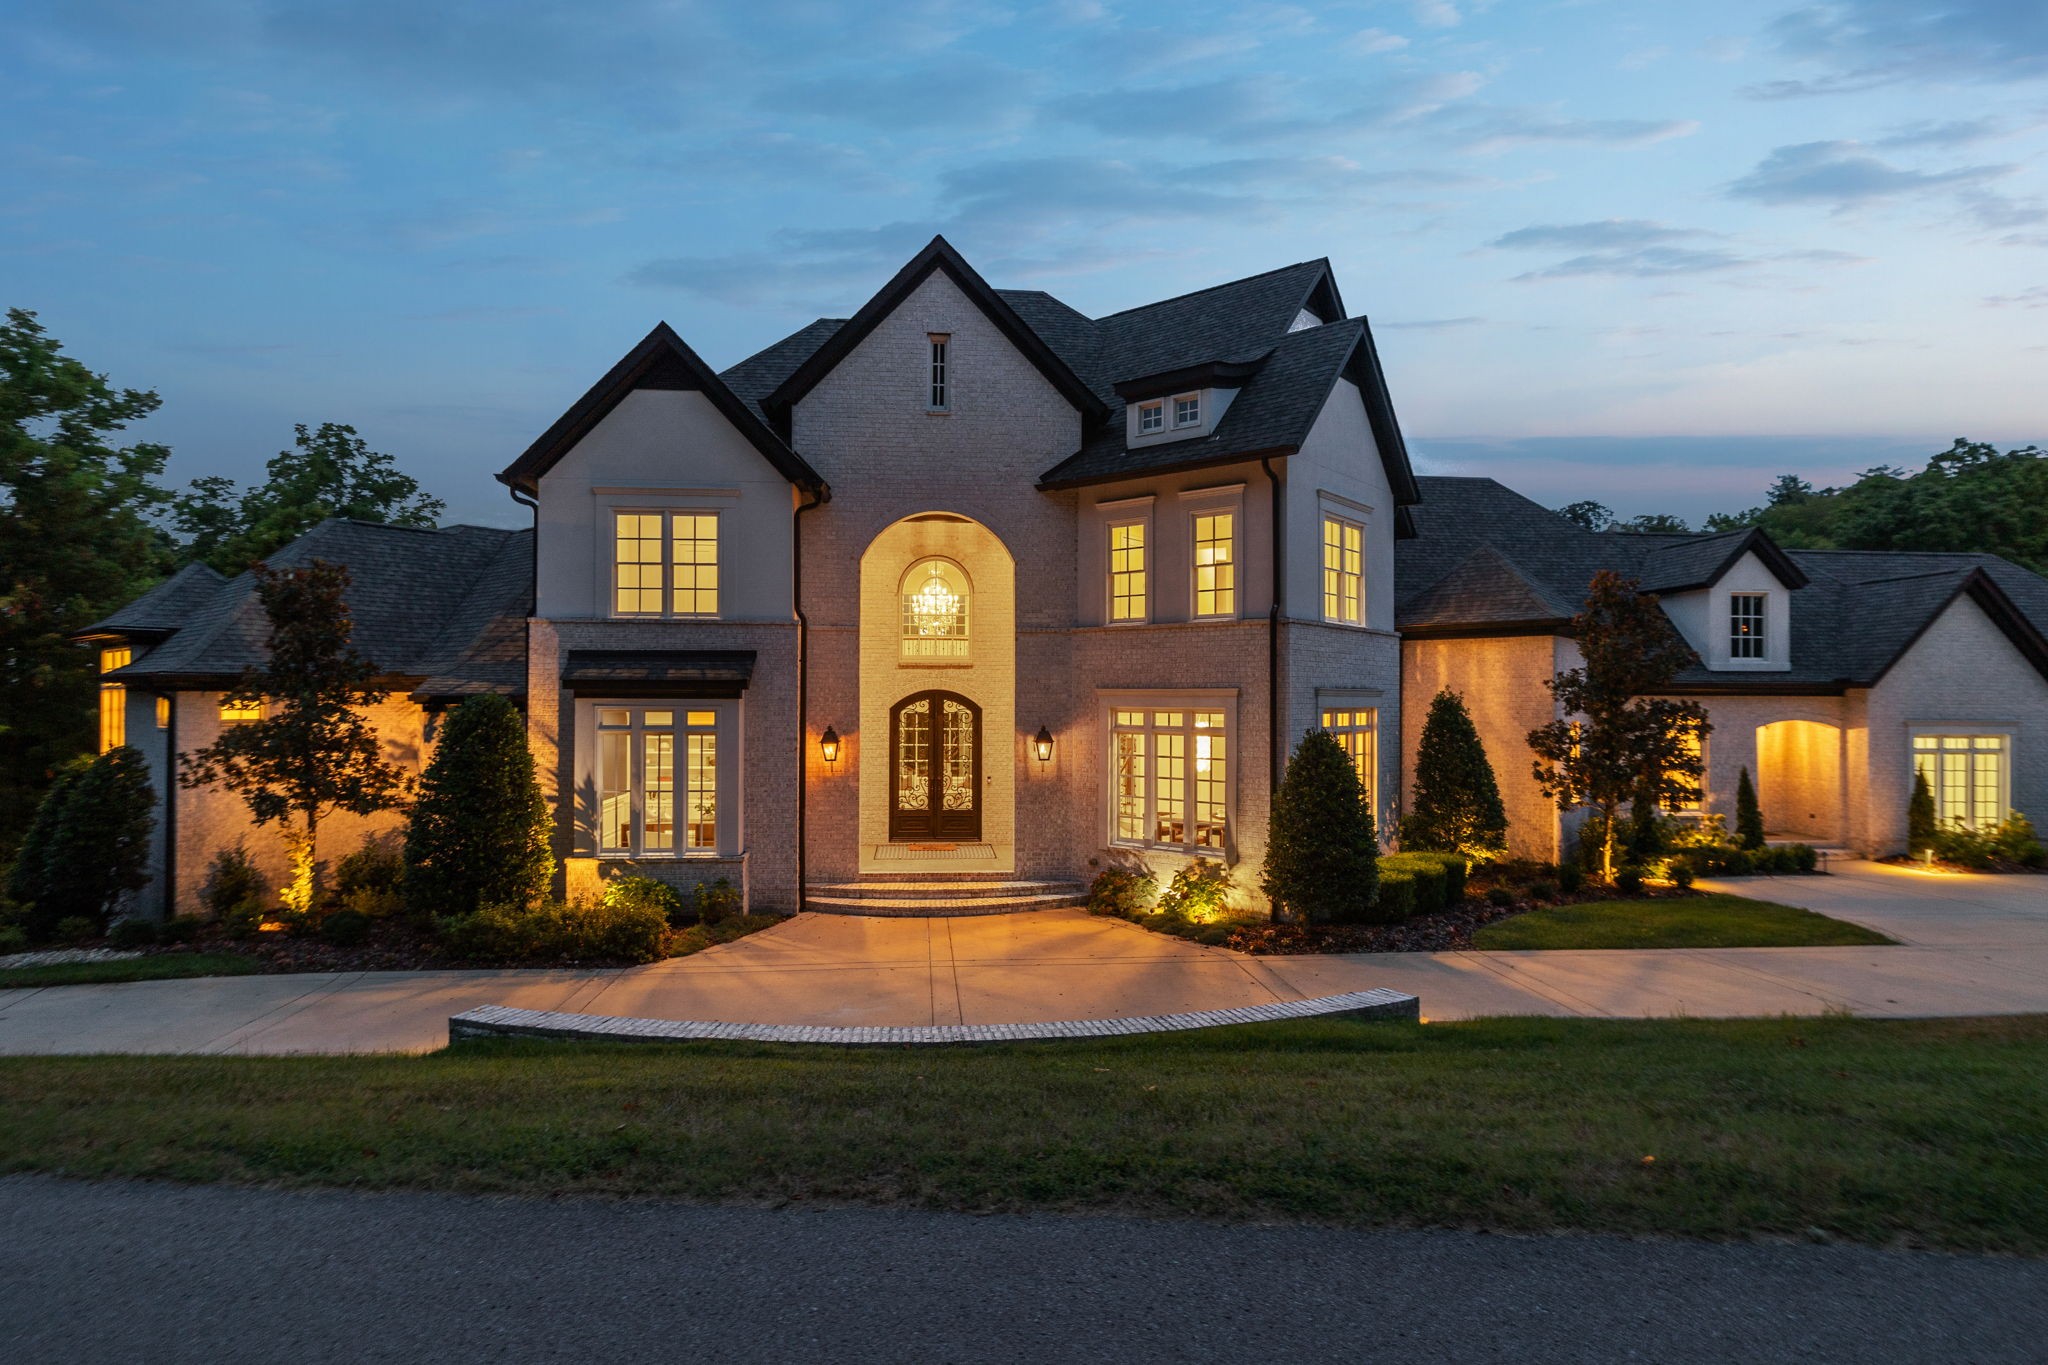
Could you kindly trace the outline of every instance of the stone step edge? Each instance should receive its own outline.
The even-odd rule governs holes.
[[[1086,897],[1081,893],[1044,892],[1031,894],[989,895],[958,894],[947,896],[936,895],[905,897],[872,896],[854,897],[821,896],[807,893],[804,904],[857,905],[861,904],[910,906],[915,905],[968,905],[1077,903]]]
[[[848,895],[882,894],[891,895],[924,892],[949,892],[990,895],[1012,892],[1050,892],[1086,894],[1086,887],[1081,883],[1049,881],[974,882],[928,881],[924,882],[842,883],[815,883],[807,887],[807,894]]]
[[[945,918],[1029,914],[1064,908],[1080,908],[1076,902],[1029,904],[1009,902],[982,905],[958,906],[935,902],[926,902],[897,906],[863,902],[854,904],[826,905],[806,903],[805,913],[847,917],[940,919]]]
[[[1077,1040],[1161,1033],[1310,1018],[1350,1018],[1419,1023],[1419,998],[1412,995],[1383,988],[1263,1005],[1162,1015],[1017,1024],[895,1026],[814,1026],[667,1020],[530,1010],[500,1005],[480,1006],[448,1018],[449,1042],[486,1038],[523,1038],[574,1041],[666,1042],[729,1041],[856,1046],[941,1045]]]

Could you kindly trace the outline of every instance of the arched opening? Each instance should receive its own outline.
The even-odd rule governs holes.
[[[958,563],[941,556],[921,557],[905,571],[900,586],[902,608],[901,657],[908,661],[965,660],[969,654],[972,594],[970,577]]]
[[[1830,723],[1808,720],[1786,720],[1758,727],[1756,736],[1758,798],[1768,833],[1814,842],[1838,842],[1844,836],[1843,739],[1841,729]]]

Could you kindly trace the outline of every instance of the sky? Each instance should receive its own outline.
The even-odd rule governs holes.
[[[1960,434],[2008,446],[2048,440],[2048,5],[2038,0],[1843,0],[1829,4],[1430,0],[1313,4],[892,2],[429,0],[0,0],[0,305],[25,307],[92,368],[165,400],[136,434],[172,445],[171,479],[257,475],[299,422],[347,421],[449,503],[450,520],[524,524],[493,476],[660,319],[721,368],[820,315],[846,316],[938,231],[998,287],[1046,289],[1093,316],[1304,259],[1330,257],[1350,312],[1370,317],[1411,453],[1422,473],[1490,474],[1551,505],[1581,499],[1692,518],[1754,504],[1781,471],[1838,483],[1877,463],[1916,465]]]

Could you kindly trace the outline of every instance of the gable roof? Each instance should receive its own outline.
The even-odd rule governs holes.
[[[726,419],[791,483],[825,496],[830,493],[821,477],[766,425],[757,406],[743,401],[665,322],[661,322],[498,477],[501,482],[532,495],[541,477],[631,393],[641,388],[702,391]]]
[[[1713,585],[1746,554],[1753,554],[1789,590],[1804,587],[1809,580],[1792,559],[1759,527],[1706,535],[1673,537],[1668,543],[1656,546],[1643,556],[1639,578],[1644,591],[1671,593],[1703,589]]]
[[[82,641],[111,636],[144,640],[167,637],[187,622],[227,580],[209,566],[196,562],[185,565],[160,584],[106,617],[73,633],[71,639]]]
[[[760,402],[781,431],[786,431],[788,411],[935,271],[944,273],[1088,421],[1101,420],[1108,406],[942,236],[936,236],[849,319],[837,327]]]

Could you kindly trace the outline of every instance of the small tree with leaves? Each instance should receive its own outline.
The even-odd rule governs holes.
[[[1764,822],[1757,794],[1748,770],[1746,766],[1740,769],[1736,798],[1736,841],[1739,847],[1748,850],[1762,849],[1766,843]]]
[[[145,758],[138,750],[125,745],[69,766],[58,778],[38,810],[10,877],[9,894],[30,906],[26,925],[32,937],[45,938],[63,918],[86,918],[103,929],[126,896],[149,883],[148,855],[156,801]]]
[[[1937,839],[1938,825],[1936,808],[1932,789],[1924,772],[1916,771],[1908,808],[1908,844],[1910,854],[1919,855],[1934,847]]]
[[[1604,569],[1591,580],[1586,603],[1572,625],[1584,663],[1549,680],[1559,718],[1528,732],[1535,781],[1563,812],[1590,805],[1600,814],[1602,875],[1612,879],[1617,816],[1624,802],[1647,799],[1654,806],[1698,799],[1703,768],[1699,743],[1710,729],[1704,710],[1697,703],[1654,696],[1697,657],[1666,618],[1655,596],[1641,593],[1636,582]]]
[[[1365,801],[1352,760],[1327,730],[1310,730],[1297,746],[1272,804],[1262,881],[1264,891],[1299,920],[1312,922],[1365,920],[1371,916],[1378,894],[1377,842],[1373,815]]]
[[[1448,851],[1484,857],[1505,849],[1507,821],[1497,781],[1482,741],[1460,694],[1445,688],[1434,697],[1419,741],[1410,809],[1399,824],[1403,849]]]
[[[543,896],[555,870],[549,809],[540,790],[521,712],[503,696],[485,695],[462,702],[447,716],[433,757],[424,772],[405,847],[405,892],[408,904],[418,914],[466,915],[486,906],[524,908]]]
[[[182,756],[181,785],[194,789],[217,784],[243,797],[258,825],[283,824],[291,874],[283,898],[286,908],[304,914],[315,903],[318,823],[336,810],[365,815],[397,806],[405,796],[405,776],[382,756],[381,744],[362,710],[379,699],[375,668],[350,645],[353,623],[344,597],[350,579],[344,567],[315,559],[303,567],[254,566],[258,595],[270,623],[269,654],[265,666],[246,672],[228,697],[236,705],[270,704],[268,715],[226,729],[213,744]]]

